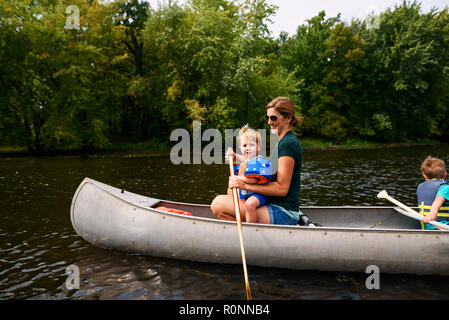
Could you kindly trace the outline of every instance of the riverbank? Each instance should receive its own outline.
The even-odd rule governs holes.
[[[445,143],[430,139],[423,139],[419,141],[411,142],[412,141],[402,142],[393,142],[387,143],[375,142],[371,142],[363,140],[355,139],[349,139],[339,144],[336,144],[331,141],[327,141],[316,139],[301,139],[301,144],[304,150],[328,150],[351,149],[369,149],[382,148],[405,147],[423,146],[436,145],[441,145]]]
[[[31,152],[25,147],[0,146],[0,157],[13,156],[42,156],[65,155],[85,155],[108,154],[118,154],[125,153],[129,156],[148,154],[156,155],[159,154],[166,154],[170,152],[171,146],[157,141],[148,141],[144,142],[129,142],[111,143],[103,149],[93,150],[55,150],[39,153]],[[300,139],[303,150],[321,150],[325,151],[330,150],[353,149],[369,149],[382,148],[405,147],[437,145],[444,145],[445,143],[430,139],[426,139],[416,142],[404,142],[382,143],[371,142],[357,139],[351,139],[341,143],[337,144],[331,141],[315,139]]]

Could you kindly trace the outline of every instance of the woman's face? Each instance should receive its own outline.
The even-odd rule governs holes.
[[[267,120],[268,124],[270,127],[271,133],[279,136],[279,135],[289,128],[290,117],[285,117],[276,111],[275,112],[275,108],[271,108],[267,109]]]

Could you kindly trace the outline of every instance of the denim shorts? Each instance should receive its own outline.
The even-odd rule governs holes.
[[[287,225],[294,225],[298,224],[298,220],[293,218],[284,210],[281,207],[271,204],[266,205],[270,216],[270,224]]]

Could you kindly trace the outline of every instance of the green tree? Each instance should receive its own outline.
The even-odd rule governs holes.
[[[281,89],[294,90],[294,86],[287,84],[291,80],[286,73],[276,67],[278,63],[276,57],[270,53],[271,44],[266,25],[262,22],[272,13],[272,8],[263,1],[247,1],[239,6],[230,1],[192,1],[183,7],[171,2],[157,10],[149,17],[144,32],[147,51],[154,53],[153,58],[156,63],[160,77],[159,83],[166,88],[163,92],[166,100],[162,105],[163,118],[171,128],[180,127],[189,127],[192,120],[203,120],[205,127],[213,127],[221,129],[232,128],[242,125],[244,121],[257,125],[263,125],[264,106],[280,89],[273,90],[275,81]],[[270,91],[260,90],[262,85]]]
[[[380,14],[380,30],[369,30],[365,38],[369,39],[371,60],[377,64],[374,87],[378,89],[377,95],[382,98],[381,104],[383,113],[389,117],[392,125],[392,134],[389,140],[414,140],[420,138],[440,136],[447,132],[447,120],[439,121],[440,117],[447,119],[448,47],[448,18],[447,9],[440,12],[433,10],[426,14],[422,14],[420,4],[416,2],[405,2]]]
[[[123,0],[116,3],[117,9],[114,18],[116,24],[124,28],[124,36],[121,41],[126,47],[127,54],[134,59],[134,73],[128,76],[127,84],[128,86],[127,94],[123,99],[123,105],[124,109],[129,111],[128,115],[123,117],[123,124],[126,129],[128,137],[130,132],[132,137],[137,140],[145,140],[154,133],[152,132],[161,130],[160,122],[161,118],[160,113],[157,108],[157,102],[152,99],[155,94],[155,78],[151,71],[151,63],[147,59],[151,59],[151,55],[144,55],[144,44],[143,33],[144,25],[148,18],[153,12],[148,2],[136,0]]]
[[[298,27],[296,34],[284,41],[279,51],[280,57],[280,62],[285,69],[294,73],[297,83],[297,98],[301,108],[301,112],[304,117],[303,122],[298,131],[306,136],[319,137],[323,136],[320,120],[323,112],[326,112],[314,100],[325,75],[323,72],[324,68],[329,64],[327,49],[329,40],[333,29],[340,19],[339,15],[336,17],[326,19],[325,11],[321,11],[318,15],[308,20],[306,24]],[[323,119],[333,119],[328,117],[323,117]]]
[[[362,124],[366,118],[370,116],[370,106],[366,104],[367,95],[364,94],[367,84],[364,76],[368,73],[366,53],[367,44],[355,33],[353,26],[346,26],[343,22],[334,27],[331,34],[324,53],[326,57],[327,63],[323,68],[323,77],[320,83],[315,84],[311,91],[312,102],[311,115],[317,122],[321,136],[339,142],[355,133],[361,134],[366,133]],[[358,127],[362,127],[358,132],[354,132]]]
[[[111,22],[113,7],[93,1],[89,4],[83,1],[71,1],[70,5],[76,5],[80,10],[80,28],[71,30],[65,28],[67,3],[60,1],[45,3],[8,0],[1,5],[1,40],[0,45],[2,83],[2,99],[7,104],[1,108],[2,118],[2,127],[13,132],[10,136],[9,143],[23,143],[32,151],[39,152],[56,149],[100,148],[106,145],[108,140],[108,130],[116,121],[116,100],[120,93],[120,69],[115,67],[123,62],[122,56],[114,47],[120,38],[120,30],[114,27]]]

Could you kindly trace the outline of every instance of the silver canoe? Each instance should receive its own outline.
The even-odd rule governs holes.
[[[377,265],[382,273],[396,273],[449,275],[449,231],[431,231],[419,230],[417,221],[401,214],[393,207],[302,207],[301,210],[313,220],[323,225],[317,228],[297,226],[270,225],[243,223],[243,235],[246,257],[248,265],[306,270],[347,271],[364,272],[369,265]],[[71,221],[76,232],[88,242],[101,247],[154,256],[213,263],[241,264],[241,257],[238,235],[235,222],[222,221],[215,219],[208,205],[192,204],[167,201],[139,195],[110,186],[85,177],[75,192],[71,205]],[[194,216],[188,216],[156,210],[160,205],[192,212]]]

